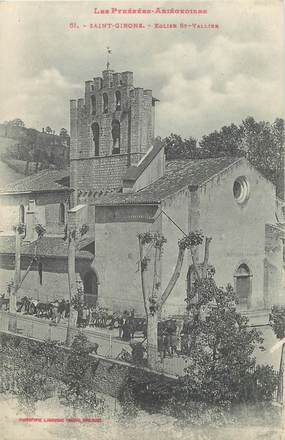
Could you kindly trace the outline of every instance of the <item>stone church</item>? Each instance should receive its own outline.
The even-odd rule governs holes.
[[[85,301],[90,304],[99,303],[113,310],[135,309],[138,314],[143,314],[139,259],[138,232],[158,231],[166,237],[161,264],[161,289],[166,286],[176,263],[179,239],[191,231],[202,230],[205,236],[213,237],[210,248],[210,262],[215,268],[217,285],[233,284],[240,300],[239,307],[246,313],[264,316],[272,304],[284,303],[284,206],[285,184],[284,163],[277,188],[243,158],[227,157],[199,160],[174,160],[166,162],[163,146],[159,140],[155,140],[155,111],[158,100],[152,95],[152,91],[134,85],[132,72],[117,73],[109,69],[102,71],[102,76],[85,82],[85,98],[70,101],[70,131],[71,135],[70,170],[45,170],[0,189],[0,286],[2,294],[13,277],[15,261],[15,237],[12,226],[20,222],[27,226],[21,249],[21,268],[23,276],[29,264],[31,269],[18,292],[19,297],[26,295],[45,301],[68,296],[67,262],[68,244],[63,240],[66,224],[78,226],[88,223],[89,231],[78,244],[76,255],[76,272],[84,287]],[[168,315],[184,314],[185,310],[185,299],[192,282],[192,256],[186,254],[180,276],[165,306],[164,313]],[[47,233],[40,241],[36,241],[34,226],[39,223],[45,227]],[[175,131],[175,125],[169,130]]]

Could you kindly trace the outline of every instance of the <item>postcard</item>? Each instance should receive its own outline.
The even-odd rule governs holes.
[[[284,3],[280,0],[177,0],[13,1],[0,2],[0,361],[0,416],[1,436],[4,440],[105,439],[203,440],[244,439],[283,439],[285,435],[285,192]]]

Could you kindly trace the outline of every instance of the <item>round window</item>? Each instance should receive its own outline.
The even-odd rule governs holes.
[[[233,194],[235,199],[237,203],[242,204],[246,202],[248,200],[249,196],[250,189],[249,187],[249,183],[246,177],[244,176],[243,176],[236,179],[233,186]]]

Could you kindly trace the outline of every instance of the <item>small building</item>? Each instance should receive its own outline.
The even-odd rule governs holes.
[[[65,239],[68,212],[70,208],[69,202],[71,191],[69,184],[69,170],[45,170],[36,174],[20,180],[1,189],[0,200],[0,290],[0,294],[6,293],[7,285],[14,279],[15,259],[15,234],[13,227],[20,223],[26,225],[26,232],[22,240],[21,251],[21,276],[24,277],[29,266],[29,273],[17,294],[18,298],[28,296],[45,302],[54,300],[58,298],[69,298],[67,268],[68,244]],[[93,279],[93,271],[91,264],[94,258],[94,241],[87,236],[80,242],[76,257],[76,270],[78,274],[78,279],[85,279],[86,284]],[[35,229],[36,224],[41,224],[47,232],[42,239],[38,241]]]

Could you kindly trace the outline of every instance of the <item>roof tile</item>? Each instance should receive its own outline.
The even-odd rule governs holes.
[[[147,187],[137,192],[131,193],[112,193],[99,197],[95,201],[95,205],[111,205],[130,204],[157,203],[174,193],[187,186],[199,186],[207,181],[233,164],[242,160],[242,158],[228,157],[221,157],[219,158],[169,161],[167,164],[165,175]]]
[[[37,256],[48,257],[68,257],[68,246],[67,242],[60,237],[51,237],[45,236],[37,242]],[[0,236],[0,254],[15,254],[15,235],[9,236]],[[34,256],[35,252],[35,242],[31,243],[27,243],[23,242],[21,249],[21,255]],[[78,250],[76,254],[77,257],[82,258],[92,259],[93,261],[94,256],[91,252],[83,250]],[[80,249],[84,248],[92,242],[85,239],[80,246]]]
[[[52,191],[65,190],[71,190],[67,185],[70,171],[67,168],[62,170],[44,170],[37,173],[16,181],[5,186],[0,189],[0,194],[18,193],[33,192]]]

